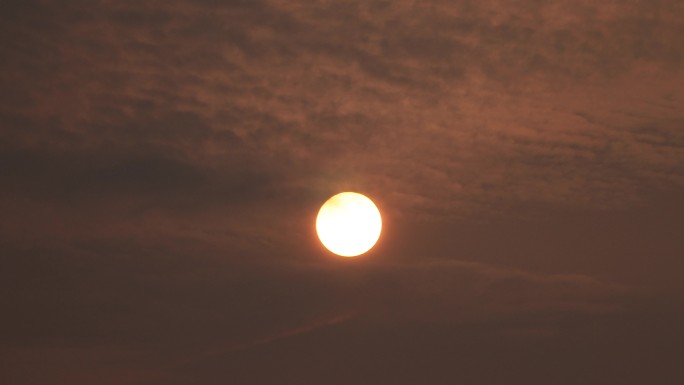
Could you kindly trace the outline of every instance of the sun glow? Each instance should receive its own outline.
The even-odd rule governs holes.
[[[346,257],[353,257],[365,253],[373,247],[379,238],[382,227],[382,222],[379,210],[371,200],[364,195],[352,192],[342,192],[332,197],[325,202],[319,211],[316,222],[317,233],[323,245],[332,252],[338,255]]]

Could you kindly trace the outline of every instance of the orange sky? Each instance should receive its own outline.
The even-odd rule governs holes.
[[[0,12],[0,260],[0,326],[0,383],[139,384],[420,384],[680,384],[683,377],[679,358],[684,354],[684,261],[684,5],[677,0],[596,1],[208,1],[30,1],[9,1]],[[357,261],[339,260],[322,249],[312,228],[317,210],[326,199],[340,191],[357,191],[372,197],[383,213],[383,233],[376,248]],[[343,322],[326,322],[342,314]]]

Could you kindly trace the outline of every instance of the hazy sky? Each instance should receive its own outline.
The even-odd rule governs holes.
[[[9,1],[0,8],[0,384],[159,384],[317,384],[326,385],[575,384],[678,385],[684,382],[684,4],[681,0],[287,1]],[[374,250],[354,260],[335,257],[321,246],[313,230],[317,210],[327,198],[341,191],[360,191],[375,200],[383,215],[384,231]]]

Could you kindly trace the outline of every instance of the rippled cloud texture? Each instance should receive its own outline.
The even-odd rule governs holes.
[[[0,270],[2,314],[0,340],[0,382],[18,384],[220,384],[386,384],[606,384],[681,384],[684,250],[684,9],[681,1],[211,1],[75,1],[6,1],[0,13]],[[383,213],[385,228],[377,248],[357,261],[339,261],[319,247],[312,228],[317,208],[331,195],[348,189],[372,196]]]

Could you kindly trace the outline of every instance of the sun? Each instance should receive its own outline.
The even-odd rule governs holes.
[[[361,194],[353,192],[342,192],[328,199],[322,206],[318,213],[316,221],[316,228],[318,236],[324,246],[333,253],[344,257],[353,257],[363,254],[372,248],[379,238],[382,227],[382,219],[378,209],[371,199]]]

